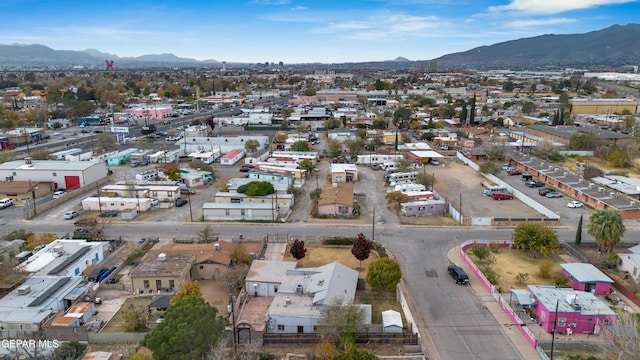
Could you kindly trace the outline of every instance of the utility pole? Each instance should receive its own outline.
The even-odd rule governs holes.
[[[550,360],[554,360],[554,346],[556,330],[558,319],[558,313],[559,301],[557,298],[556,302],[553,331],[552,329],[552,334],[551,349]]]
[[[372,226],[372,234],[371,236],[372,242],[375,242],[375,218],[376,212],[375,203],[373,209]]]

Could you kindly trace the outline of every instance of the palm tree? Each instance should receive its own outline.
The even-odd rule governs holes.
[[[599,250],[605,252],[611,251],[615,245],[619,243],[626,230],[623,220],[619,211],[611,209],[607,209],[603,210],[598,210],[590,216],[587,228],[587,233],[595,238],[598,245]]]

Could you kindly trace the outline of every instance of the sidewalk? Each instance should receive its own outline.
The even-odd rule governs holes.
[[[504,312],[492,296],[473,276],[470,280],[470,285],[481,300],[486,309],[493,315],[504,334],[509,338],[514,346],[519,352],[523,359],[539,359],[540,357],[536,350],[531,345],[520,332],[515,325],[510,325],[500,326],[503,324],[512,324],[511,320]],[[468,274],[472,274],[472,272],[459,254],[460,248],[461,247],[457,246],[449,250],[448,255],[448,259],[453,263],[463,268]]]

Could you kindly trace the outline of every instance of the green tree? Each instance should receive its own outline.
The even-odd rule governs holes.
[[[295,239],[291,245],[289,251],[292,256],[297,260],[299,260],[305,257],[306,255],[307,249],[305,248],[305,244],[303,240]]]
[[[336,360],[375,360],[380,359],[372,351],[362,346],[357,345],[353,342],[344,344],[342,351],[337,355]]]
[[[559,240],[557,235],[553,229],[543,225],[535,223],[522,223],[517,225],[512,235],[512,239],[515,245],[534,252],[539,256],[546,257],[559,251]]]
[[[30,155],[33,160],[49,160],[50,154],[51,154],[50,151],[46,150],[38,150],[31,152],[31,154]]]
[[[607,252],[612,250],[620,241],[626,230],[622,217],[619,211],[612,209],[606,209],[602,210],[598,210],[591,215],[587,227],[587,233],[595,239],[601,252]]]
[[[180,289],[175,295],[170,298],[170,304],[173,305],[189,296],[195,296],[202,297],[202,290],[200,285],[197,280],[192,280],[182,284]]]
[[[522,107],[522,111],[523,113],[528,115],[535,111],[536,111],[537,107],[536,104],[530,101],[528,101],[524,103]]]
[[[351,156],[356,156],[360,154],[361,154],[363,147],[364,149],[365,143],[363,139],[357,138],[359,139],[349,140],[345,142],[347,147],[349,148],[349,152]]]
[[[629,164],[629,157],[625,149],[619,146],[614,144],[611,148],[609,152],[607,157],[607,161],[611,166],[619,168],[626,168]]]
[[[330,119],[325,122],[325,128],[329,130],[333,129],[340,128],[342,127],[342,123],[340,120],[336,119]]]
[[[342,145],[339,141],[335,140],[330,140],[327,145],[328,149],[329,155],[333,157],[340,156],[342,155]]]
[[[15,151],[11,150],[3,150],[1,151],[0,152],[0,163],[3,163],[11,161],[15,159],[16,155]]]
[[[252,181],[248,183],[239,187],[237,190],[238,193],[244,193],[248,196],[264,196],[269,195],[275,193],[273,186],[274,185],[267,181]]]
[[[306,170],[306,176],[310,176],[309,175],[313,170],[316,166],[310,159],[304,159],[298,164],[298,168],[305,170]]]
[[[308,88],[304,90],[304,95],[307,96],[315,96],[317,91],[315,88]]]
[[[413,170],[414,168],[414,164],[411,160],[402,158],[404,159],[399,159],[395,161],[395,167],[398,172],[408,172]]]
[[[245,146],[244,147],[246,152],[249,153],[254,153],[258,149],[260,145],[258,141],[254,139],[250,139],[245,142]]]
[[[83,355],[86,350],[87,345],[74,340],[69,342],[62,343],[59,348],[56,349],[53,354],[52,360],[72,360],[79,359]]]
[[[583,215],[581,215],[579,219],[579,220],[576,232],[575,243],[579,247],[582,241],[582,235],[583,219]]]
[[[371,129],[379,129],[384,130],[388,128],[388,124],[387,121],[383,120],[374,120],[371,125]]]
[[[115,137],[109,134],[100,134],[96,139],[96,143],[98,148],[106,151],[115,149],[116,145],[116,141]]]
[[[412,114],[410,109],[406,107],[401,107],[394,111],[393,116],[393,124],[400,129],[404,129],[409,123]]]
[[[305,152],[309,151],[309,143],[306,141],[295,141],[291,146],[290,150],[293,151]]]
[[[416,178],[415,183],[424,185],[427,189],[432,188],[435,183],[435,180],[434,175],[422,172],[416,174]]]
[[[402,274],[400,266],[396,259],[389,258],[379,258],[369,264],[366,281],[373,289],[382,289],[393,290],[400,281],[402,277]]]
[[[163,360],[200,360],[223,339],[226,319],[217,315],[217,309],[206,302],[201,296],[188,296],[167,309],[164,321],[156,325],[152,331],[144,337],[142,344],[152,350],[154,359]]]
[[[579,131],[571,135],[570,140],[569,147],[574,150],[592,150],[595,148],[597,137],[594,133],[579,132]]]
[[[484,162],[480,163],[479,168],[480,173],[485,174],[491,174],[495,175],[499,173],[501,171],[501,167],[494,162],[490,161],[486,161],[488,162]]]
[[[252,261],[252,259],[250,255],[246,253],[244,246],[240,244],[236,244],[233,251],[230,256],[233,265],[250,265]]]
[[[182,173],[179,167],[170,167],[172,168],[165,169],[162,173],[170,179],[170,180],[175,181],[180,179],[182,175]]]
[[[274,140],[277,142],[281,143],[286,141],[288,138],[288,134],[282,132],[279,132],[274,136]]]
[[[339,344],[343,345],[354,341],[357,334],[363,327],[364,313],[364,309],[359,306],[352,304],[345,304],[343,299],[337,298],[327,305],[321,310],[320,317],[317,324],[318,334],[335,344]]]

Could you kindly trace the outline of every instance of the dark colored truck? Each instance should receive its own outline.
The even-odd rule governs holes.
[[[454,279],[457,284],[461,284],[465,285],[469,283],[469,278],[465,271],[460,267],[455,265],[449,265],[448,268],[448,272],[453,279]]]

